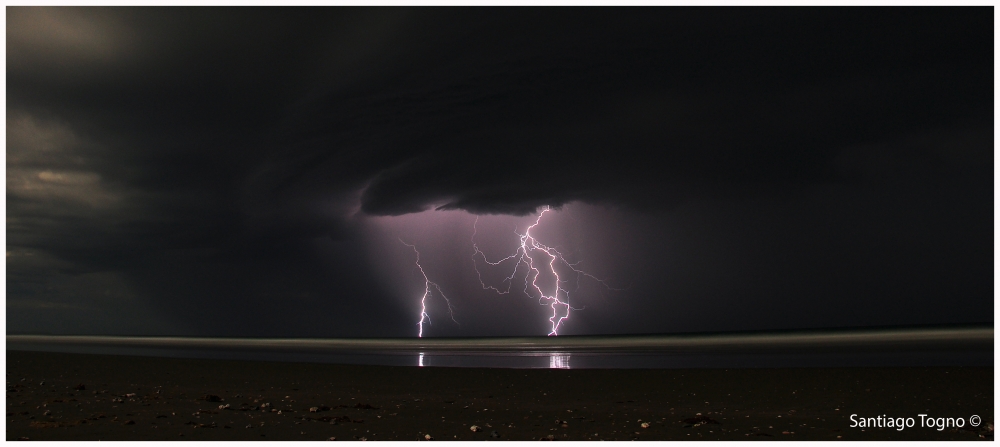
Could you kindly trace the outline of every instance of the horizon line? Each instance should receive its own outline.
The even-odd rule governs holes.
[[[588,352],[744,350],[749,349],[840,348],[864,349],[922,347],[934,346],[973,349],[993,346],[994,328],[982,325],[910,327],[793,331],[657,334],[631,335],[594,335],[550,337],[540,336],[437,338],[363,338],[221,337],[152,336],[38,335],[7,335],[8,350],[10,344],[49,344],[161,348],[181,348],[210,349],[214,348],[343,351],[371,351],[384,352],[403,351],[474,352],[533,351]]]

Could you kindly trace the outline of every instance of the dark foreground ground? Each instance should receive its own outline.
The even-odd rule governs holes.
[[[400,367],[201,360],[7,351],[7,440],[329,440],[423,440],[427,434],[435,440],[875,440],[993,440],[993,367],[610,370],[538,370]],[[904,429],[851,427],[850,415],[913,418],[915,425]],[[919,416],[963,418],[965,427],[939,430],[922,426]],[[980,417],[980,426],[971,427],[972,414]]]

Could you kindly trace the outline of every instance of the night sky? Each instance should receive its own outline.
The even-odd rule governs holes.
[[[993,8],[345,8],[7,8],[6,320],[8,333],[351,337],[416,337],[424,282],[407,242],[420,250],[422,267],[453,303],[455,324],[439,296],[430,296],[425,336],[546,335],[552,310],[519,291],[519,276],[509,296],[482,289],[475,265],[496,286],[506,273],[473,261],[473,241],[492,261],[511,254],[543,206],[551,207],[532,234],[608,286],[587,277],[566,282],[574,310],[559,334],[659,333],[975,323],[993,323]]]

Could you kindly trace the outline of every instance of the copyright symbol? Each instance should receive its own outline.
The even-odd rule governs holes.
[[[980,425],[981,421],[980,417],[977,415],[972,415],[969,420],[971,426],[977,427]]]

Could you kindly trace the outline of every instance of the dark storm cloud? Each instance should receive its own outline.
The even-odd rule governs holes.
[[[362,210],[375,214],[402,214],[437,206],[483,213],[527,213],[544,204],[557,205],[574,200],[624,202],[645,208],[659,208],[697,195],[742,196],[749,189],[765,189],[844,180],[834,161],[846,147],[906,139],[932,128],[973,127],[986,131],[992,102],[982,89],[991,80],[988,26],[964,26],[977,11],[941,11],[935,18],[910,10],[821,11],[817,10],[617,11],[612,19],[598,11],[508,11],[416,12],[411,20],[429,24],[419,39],[400,41],[409,53],[425,57],[397,67],[384,81],[314,98],[281,138],[300,150],[316,153],[317,160],[339,160],[348,151],[352,162],[326,168],[340,178],[344,166],[370,181],[362,197]],[[324,172],[311,165],[306,172]]]
[[[973,203],[989,203],[992,153],[992,11],[987,8],[573,8],[11,8],[7,9],[7,172],[8,302],[41,303],[58,307],[79,302],[53,290],[88,289],[91,306],[115,307],[113,297],[138,297],[195,333],[332,333],[321,315],[357,315],[382,307],[374,276],[352,259],[361,250],[358,216],[398,215],[437,208],[484,214],[528,214],[541,205],[560,206],[577,200],[663,214],[692,201],[780,197],[835,185],[869,188],[901,203],[918,203],[943,232],[987,216],[978,207],[952,218],[933,213],[956,194]],[[835,200],[848,215],[865,216],[865,203]],[[388,313],[383,328],[409,325],[407,316]],[[321,300],[321,296],[352,296],[354,300]]]

